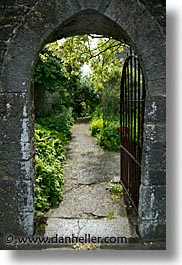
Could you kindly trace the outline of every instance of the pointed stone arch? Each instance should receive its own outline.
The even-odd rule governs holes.
[[[33,231],[33,191],[34,169],[33,112],[33,93],[31,85],[34,67],[39,52],[44,45],[59,38],[75,35],[95,33],[113,37],[119,40],[123,39],[133,47],[141,60],[145,76],[147,93],[146,98],[144,133],[144,141],[142,169],[142,181],[140,190],[139,213],[139,230],[143,239],[147,241],[165,240],[165,34],[158,16],[153,14],[145,1],[111,0],[104,1],[76,0],[58,0],[38,1],[34,0],[31,5],[22,4],[21,8],[16,5],[10,6],[15,14],[19,14],[12,25],[11,30],[4,33],[4,53],[2,53],[1,84],[0,90],[1,96],[0,106],[2,122],[0,159],[1,170],[0,189],[1,196],[0,209],[0,231],[3,231],[2,236],[7,233],[32,235]]]

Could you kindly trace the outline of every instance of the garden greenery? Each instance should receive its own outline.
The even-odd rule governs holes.
[[[119,124],[119,120],[117,121],[112,121],[105,123],[104,124],[103,118],[101,118],[95,117],[91,120],[90,125],[91,134],[97,138],[98,142],[99,145],[104,149],[106,149],[112,151],[120,151],[120,135],[118,132]]]
[[[66,160],[65,154],[66,150],[66,145],[71,138],[70,128],[76,118],[86,116],[91,116],[90,127],[93,136],[97,137],[99,145],[108,150],[119,151],[120,136],[118,132],[119,122],[119,86],[120,78],[123,62],[122,55],[124,52],[124,46],[118,41],[112,39],[99,37],[97,44],[93,47],[91,41],[97,37],[95,35],[89,36],[82,36],[71,37],[61,42],[57,42],[46,45],[40,54],[34,72],[34,86],[39,89],[40,88],[47,90],[51,93],[58,92],[60,93],[59,105],[49,117],[36,117],[35,132],[36,156],[35,203],[36,215],[46,212],[51,206],[59,203],[62,198],[62,191],[64,183],[64,164]],[[82,78],[81,69],[85,63],[91,67],[92,71],[89,77]]]
[[[60,119],[59,115],[58,117],[49,117],[38,119],[36,122],[35,129],[36,151],[36,168],[35,191],[35,207],[36,211],[40,212],[44,212],[48,210],[51,206],[59,202],[62,198],[62,190],[64,182],[63,177],[64,173],[63,169],[66,158],[65,156],[66,146],[67,142],[71,139],[71,135],[70,130],[71,122],[67,120]]]

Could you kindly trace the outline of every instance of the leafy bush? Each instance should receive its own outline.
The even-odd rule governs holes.
[[[106,149],[114,151],[119,151],[120,149],[120,135],[118,134],[118,130],[117,130],[119,126],[118,122],[113,122],[106,125],[101,132],[100,141],[100,146],[101,146]]]
[[[56,118],[42,118],[37,121],[35,128],[36,152],[36,169],[35,192],[35,207],[36,211],[46,211],[53,205],[54,205],[62,199],[62,188],[64,184],[63,175],[63,168],[65,160],[65,146],[67,142],[71,139],[71,134],[69,129],[70,125],[66,124],[66,122],[60,121],[57,116]]]
[[[67,79],[64,75],[62,70],[63,66],[63,63],[59,57],[55,55],[55,53],[46,46],[44,48],[39,55],[38,60],[35,67],[34,76],[34,86],[37,87],[41,87],[49,91],[57,91],[62,87],[64,87],[67,83]]]
[[[78,82],[77,83],[77,87],[74,91],[73,96],[74,94],[74,100],[73,109],[77,114],[80,117],[85,117],[90,115],[91,114],[92,114],[96,107],[100,102],[100,95],[99,91],[96,91],[91,84],[89,79],[87,78],[83,78]]]
[[[103,129],[103,119],[101,118],[96,118],[98,119],[93,119],[90,124],[90,128],[92,136],[95,136],[100,133]]]
[[[73,123],[73,119],[70,118],[72,117],[68,117],[66,120],[65,117],[55,116],[57,117],[46,117],[37,119],[37,124],[40,124],[44,127],[43,128],[48,130],[51,131],[52,136],[54,134],[55,134],[57,138],[61,139],[62,143],[63,144],[67,143],[67,141],[71,139],[71,135],[70,128]]]
[[[102,117],[102,113],[101,115],[98,109],[92,116],[92,119],[90,123],[90,128],[92,136],[96,136],[98,140],[98,144],[102,147],[108,150],[115,151],[119,151],[120,149],[120,134],[118,133],[118,129],[120,126],[119,120],[117,121],[104,122]]]

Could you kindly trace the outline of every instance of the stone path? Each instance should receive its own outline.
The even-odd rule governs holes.
[[[120,154],[118,153],[102,150],[97,146],[96,141],[91,135],[89,129],[89,125],[86,123],[76,123],[72,129],[72,134],[73,138],[68,147],[67,158],[67,162],[65,166],[65,175],[64,198],[58,208],[51,209],[48,213],[48,225],[46,229],[46,235],[52,237],[56,235],[61,236],[72,236],[72,234],[79,237],[89,233],[91,236],[102,237],[112,236],[117,237],[138,238],[134,230],[128,220],[123,195],[119,198],[113,198],[111,191],[112,183],[110,181],[119,177],[120,159]]]

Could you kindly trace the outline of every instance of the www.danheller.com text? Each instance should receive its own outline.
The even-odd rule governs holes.
[[[88,243],[95,243],[116,244],[123,244],[128,243],[128,239],[126,237],[118,236],[119,237],[113,236],[102,237],[98,236],[92,236],[89,234],[85,234],[82,236],[76,236],[73,234],[70,236],[59,236],[57,233],[56,235],[52,237],[44,236],[15,236],[11,234],[7,234],[4,238],[4,242],[7,244],[15,244],[13,243],[22,244],[66,244],[83,243],[87,244]]]

